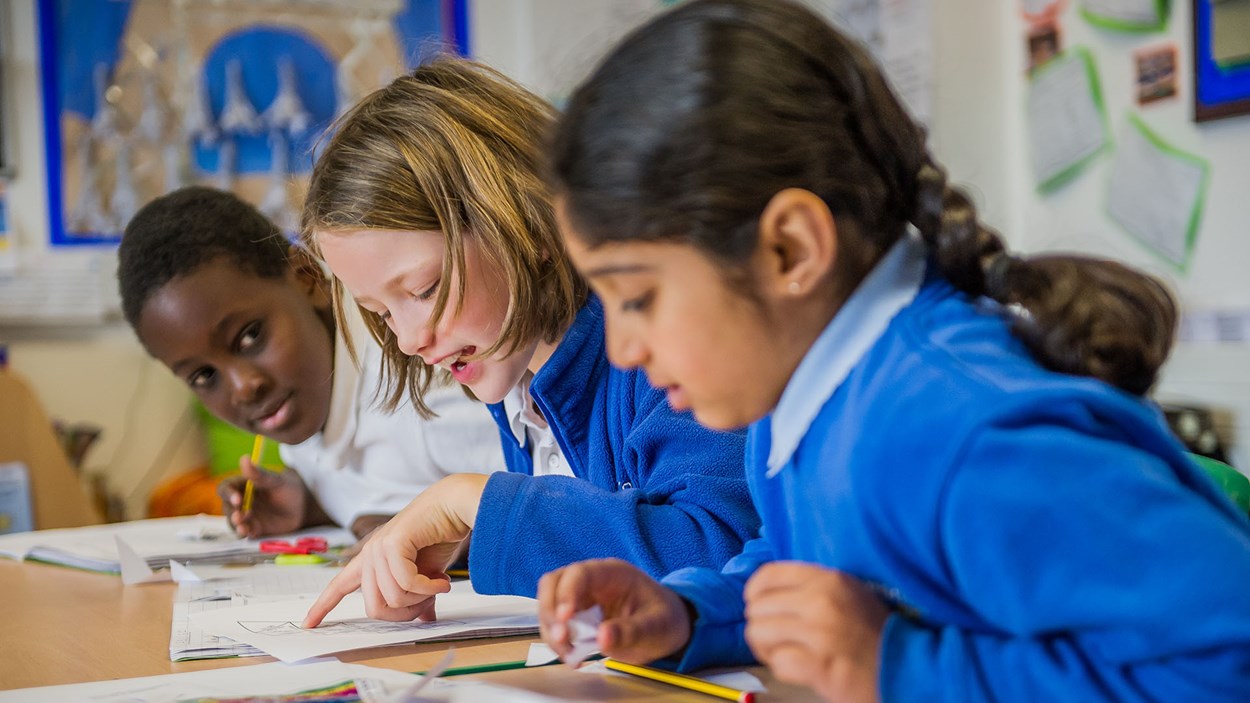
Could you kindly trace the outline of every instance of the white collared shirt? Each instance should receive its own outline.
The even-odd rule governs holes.
[[[767,477],[773,477],[787,464],[821,409],[867,352],[881,337],[894,317],[914,300],[919,291],[926,270],[926,247],[916,232],[910,232],[899,239],[860,284],[811,346],[789,381],[772,416],[771,426],[772,442],[768,459]]]
[[[549,424],[535,408],[529,390],[534,374],[527,370],[521,380],[504,398],[503,405],[512,433],[520,445],[524,446],[528,437],[531,444],[531,453],[533,464],[533,475],[561,475],[570,476],[574,475],[558,444]]]

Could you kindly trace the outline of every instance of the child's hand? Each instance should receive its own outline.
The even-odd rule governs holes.
[[[308,489],[296,471],[288,470],[278,473],[261,470],[252,465],[249,456],[243,455],[240,460],[241,476],[228,478],[219,483],[218,492],[223,502],[223,510],[230,525],[241,538],[256,538],[293,532],[303,527],[310,498]],[[242,512],[242,499],[247,479],[253,480],[254,490],[251,510],[246,514]]]
[[[775,562],[761,567],[748,582],[745,591],[747,625],[746,640],[755,656],[781,680],[809,687],[827,700],[845,703],[878,702],[879,653],[884,625],[890,612],[882,601],[860,581],[839,571],[800,562]]]
[[[303,623],[304,628],[316,627],[343,598],[359,588],[364,598],[368,616],[377,619],[398,621],[435,619],[434,595],[450,591],[450,579],[445,572],[460,552],[463,541],[468,538],[484,486],[489,476],[476,474],[457,474],[443,479],[424,491],[390,521],[378,528],[364,541],[359,553],[330,583],[310,609]]]
[[[544,575],[538,586],[540,630],[543,640],[562,658],[570,649],[568,621],[578,612],[596,605],[601,607],[604,619],[598,629],[598,646],[604,654],[627,662],[646,663],[668,656],[682,649],[688,642],[691,632],[690,616],[684,602],[671,590],[663,586],[636,567],[618,558],[580,562]]]

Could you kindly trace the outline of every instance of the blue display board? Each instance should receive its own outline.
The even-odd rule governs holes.
[[[1240,115],[1250,114],[1250,62],[1222,63],[1216,58],[1213,43],[1213,23],[1220,20],[1213,11],[1211,0],[1193,0],[1193,12],[1194,102],[1194,120],[1200,122]]]
[[[179,172],[193,174],[192,181],[210,183],[221,165],[223,140],[180,139],[177,128],[164,130],[170,137],[140,143],[133,96],[141,92],[133,71],[118,80],[119,66],[134,64],[134,47],[144,45],[133,36],[136,11],[152,11],[153,5],[122,0],[39,0],[39,7],[50,239],[52,246],[115,244],[124,225],[120,201],[132,208],[168,191],[154,156],[184,147],[185,165]],[[272,131],[229,134],[231,174],[242,177],[270,173],[278,149],[285,149],[287,173],[298,177],[310,171],[314,144],[341,106],[336,103],[336,68],[340,60],[326,45],[324,27],[315,32],[299,24],[299,3],[291,3],[291,23],[272,22],[274,4],[264,3],[270,18],[228,28],[196,60],[203,99],[212,120],[220,120],[226,105],[231,63],[236,65],[247,100],[260,113],[279,95],[279,65],[289,65],[300,103],[309,119],[307,127],[275,139]],[[434,50],[468,54],[467,0],[407,0],[390,22],[396,46],[407,66],[394,66],[394,73],[414,66]],[[103,80],[115,85],[127,81],[128,104],[104,108],[105,113],[117,109],[118,120],[99,119]],[[94,207],[96,227],[83,227],[90,220],[79,216],[85,207]],[[174,86],[166,71],[161,88],[168,93],[183,86]],[[118,195],[123,175],[127,181],[126,199]],[[147,163],[135,163],[139,149],[145,149]],[[155,10],[167,12],[170,4],[159,3]],[[119,212],[101,217],[115,204]]]

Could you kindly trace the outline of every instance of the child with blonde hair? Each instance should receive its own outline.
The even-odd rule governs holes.
[[[687,413],[674,411],[640,369],[622,371],[608,365],[602,305],[572,268],[558,235],[550,195],[541,173],[541,141],[554,119],[550,106],[485,65],[447,57],[420,67],[364,100],[340,121],[314,168],[304,215],[304,236],[332,270],[339,287],[340,312],[349,294],[385,353],[392,401],[409,396],[419,407],[433,378],[447,373],[488,405],[498,425],[509,470],[489,477],[455,476],[434,485],[376,534],[310,610],[306,624],[315,626],[344,595],[361,587],[370,616],[389,619],[431,617],[432,596],[449,588],[444,568],[455,553],[468,544],[471,583],[478,592],[532,595],[542,573],[583,558],[620,557],[657,576],[691,564],[719,568],[759,527],[743,478],[743,435],[704,429]]]

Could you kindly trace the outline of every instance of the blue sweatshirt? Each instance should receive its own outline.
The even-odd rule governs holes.
[[[470,573],[475,590],[483,594],[535,595],[538,579],[546,572],[583,559],[615,557],[629,561],[657,578],[687,565],[717,568],[741,551],[744,542],[758,534],[759,520],[752,506],[743,468],[744,435],[703,429],[689,413],[674,413],[662,391],[652,388],[641,371],[620,371],[607,363],[602,305],[593,296],[580,311],[555,351],[531,381],[530,395],[549,425],[574,476],[533,476],[530,447],[520,445],[510,428],[502,403],[489,406],[500,430],[508,471],[492,474],[482,496],[470,544]]]
[[[879,686],[882,702],[901,701],[1250,701],[1250,523],[1188,459],[1154,406],[1100,382],[1045,371],[1010,333],[1001,310],[986,302],[972,302],[930,270],[926,276],[922,249],[912,298],[887,304],[905,277],[898,257],[918,257],[909,239],[876,269],[889,281],[864,282],[801,363],[773,415],[751,426],[746,471],[763,524],[762,534],[721,570],[686,569],[664,579],[699,613],[681,669],[752,661],[743,639],[743,586],[756,567],[773,559],[803,560],[857,576],[895,607],[883,634]]]

